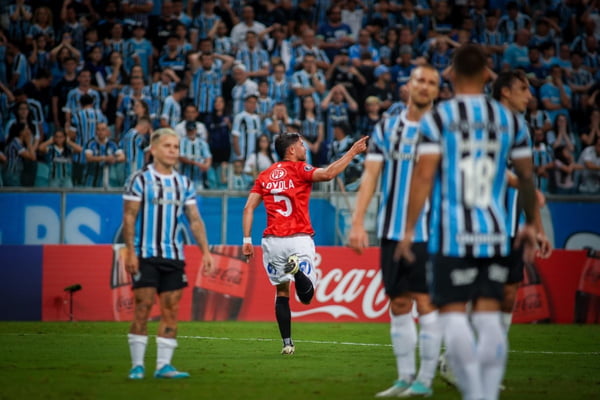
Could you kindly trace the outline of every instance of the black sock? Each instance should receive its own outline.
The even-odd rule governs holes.
[[[289,303],[289,297],[277,296],[276,298],[275,309],[276,317],[282,339],[291,339],[291,313]]]
[[[307,304],[311,301],[314,294],[314,290],[313,285],[311,281],[302,271],[298,271],[294,276],[295,280],[296,291],[299,299],[302,303]]]

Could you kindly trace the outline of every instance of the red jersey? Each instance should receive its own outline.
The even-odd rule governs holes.
[[[282,237],[303,233],[313,236],[314,232],[311,224],[308,210],[310,194],[312,189],[312,177],[316,169],[312,166],[304,162],[281,161],[274,164],[259,175],[251,192],[261,195],[267,214],[267,227],[264,232],[264,236],[270,235]]]

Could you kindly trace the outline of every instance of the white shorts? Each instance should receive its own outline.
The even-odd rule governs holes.
[[[315,264],[315,246],[312,237],[307,235],[296,235],[288,237],[277,237],[271,236],[262,238],[263,261],[263,265],[272,285],[276,285],[294,280],[293,275],[284,273],[284,268],[290,255],[296,254],[299,259],[300,269],[311,281],[315,288],[317,280]]]

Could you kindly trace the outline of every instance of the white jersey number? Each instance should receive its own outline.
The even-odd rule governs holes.
[[[460,161],[460,168],[463,175],[463,195],[464,201],[467,207],[487,208],[491,204],[492,196],[492,188],[496,171],[494,160],[490,157],[485,157],[479,158],[469,157],[465,158]]]
[[[274,195],[273,197],[275,202],[283,202],[285,207],[283,210],[277,209],[276,211],[285,217],[289,217],[292,213],[293,209],[291,201],[287,196],[281,195]]]

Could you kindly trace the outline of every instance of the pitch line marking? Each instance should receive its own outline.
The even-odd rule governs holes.
[[[202,339],[206,340],[239,341],[276,342],[280,342],[282,339],[264,338],[237,338],[221,337],[199,336],[178,336],[177,339]],[[355,342],[326,341],[310,340],[301,340],[294,339],[295,344],[296,343],[325,344],[374,347],[392,347],[392,344],[365,343]],[[595,356],[600,355],[600,352],[571,352],[541,351],[519,350],[509,350],[509,353],[532,354],[561,355],[591,355]],[[36,336],[53,335],[56,333],[4,333],[0,332],[0,336]],[[77,334],[59,333],[60,336],[82,337],[99,336],[107,336],[114,337],[121,336],[123,335],[103,334]],[[153,337],[157,335],[147,335]]]
[[[294,339],[295,343],[327,344],[340,345],[356,346],[379,347],[392,347],[392,344],[363,343],[353,342],[327,341],[307,340],[300,340]],[[281,341],[280,339],[266,338],[236,338],[220,337],[198,336],[178,336],[178,338],[187,339],[223,340],[240,341],[264,341],[266,342]],[[509,353],[536,354],[561,355],[600,355],[600,352],[571,352],[541,351],[517,350],[509,350]]]

